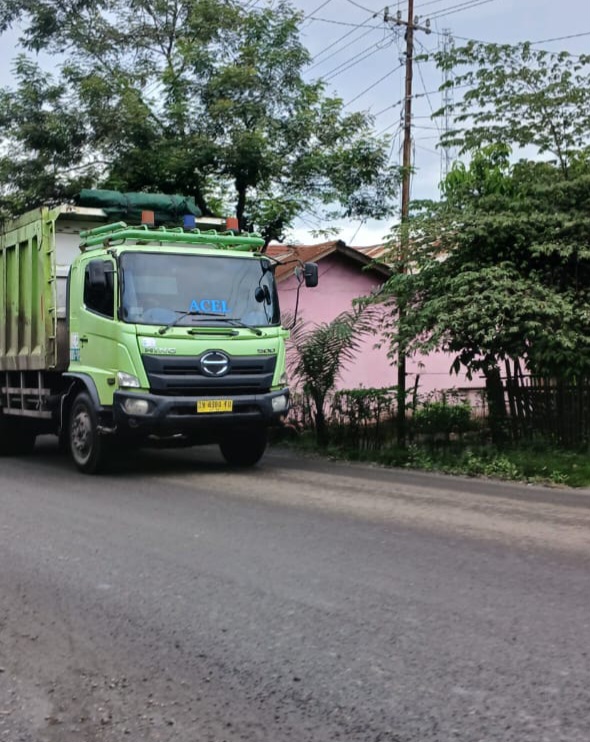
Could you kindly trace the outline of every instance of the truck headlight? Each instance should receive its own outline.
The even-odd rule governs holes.
[[[123,401],[123,406],[126,412],[131,415],[136,415],[138,416],[147,414],[149,410],[149,401],[142,399],[134,399],[133,397],[129,397]]]
[[[272,408],[274,413],[286,411],[288,404],[287,395],[280,395],[272,398]]]
[[[120,388],[140,388],[141,385],[139,379],[135,376],[131,374],[121,371],[117,372],[117,378],[118,384]]]

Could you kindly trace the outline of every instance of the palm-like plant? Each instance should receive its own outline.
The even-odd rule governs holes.
[[[291,332],[288,365],[289,373],[296,383],[300,382],[303,392],[309,396],[313,404],[313,415],[318,443],[325,446],[327,439],[327,428],[325,410],[327,396],[333,391],[341,373],[347,365],[353,362],[361,344],[361,338],[367,334],[375,332],[378,311],[375,307],[370,306],[341,313],[330,322],[310,326],[306,323],[297,323]]]

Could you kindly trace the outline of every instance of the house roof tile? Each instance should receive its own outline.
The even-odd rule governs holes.
[[[355,260],[364,265],[368,265],[387,253],[387,247],[382,245],[367,247],[349,247],[341,240],[336,240],[310,245],[292,245],[270,244],[265,253],[282,264],[276,267],[275,276],[279,283],[292,275],[298,261],[305,262],[317,262],[334,253],[339,253]],[[389,270],[383,263],[374,267],[384,274],[389,276]]]

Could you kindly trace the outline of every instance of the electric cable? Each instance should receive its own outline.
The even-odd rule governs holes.
[[[339,48],[335,50],[325,58],[315,62],[307,68],[308,71],[322,64],[328,60],[332,58],[341,52],[343,48],[348,48],[349,45]],[[355,32],[351,31],[345,34],[332,44],[314,57],[316,61],[319,56],[329,49],[334,47],[335,43],[336,44],[345,37]],[[355,39],[352,43],[356,43],[366,36],[371,33],[376,29],[370,28],[365,32]]]
[[[317,8],[306,15],[304,17],[302,20],[302,23],[313,17],[316,12],[318,12],[331,2],[333,0],[324,0],[324,2],[320,4]]]
[[[348,22],[325,18],[313,17],[313,19],[322,22],[338,25],[350,27],[357,29],[365,26],[368,20],[361,24]],[[371,28],[378,29],[382,29],[382,26],[370,26]],[[486,1],[492,1],[488,0]]]
[[[383,44],[380,43],[376,45],[369,51],[363,51],[354,56],[331,70],[321,77],[325,81],[329,81],[377,53],[382,50],[392,45],[393,41]]]
[[[404,66],[404,64],[400,64],[400,65],[392,70],[388,71],[385,75],[366,88],[357,95],[343,106],[345,108],[349,107],[353,103],[375,87],[393,74]]]
[[[590,36],[590,31],[586,31],[588,32],[584,32],[553,38],[545,39],[533,42],[530,42],[531,45],[535,45],[543,43],[549,43],[557,41],[566,40],[583,37]],[[581,56],[579,55],[571,55],[574,56]]]
[[[438,11],[429,16],[430,20],[437,20],[446,16],[478,7],[482,5],[497,1],[495,0],[469,0],[468,2],[464,2]]]
[[[440,128],[437,123],[432,117],[434,116],[434,109],[430,98],[430,94],[427,92],[421,65],[416,59],[416,64],[421,82],[423,91],[426,98],[432,115],[431,120],[434,120],[435,126],[436,124],[436,128],[440,133]],[[421,47],[424,48],[422,44],[418,41]]]

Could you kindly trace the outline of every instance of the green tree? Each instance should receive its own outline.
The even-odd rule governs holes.
[[[534,47],[528,42],[512,45],[501,45],[470,41],[466,45],[433,55],[440,69],[453,70],[454,80],[450,85],[466,90],[461,98],[446,109],[436,112],[435,116],[449,113],[454,120],[455,127],[442,137],[441,143],[448,146],[458,146],[462,152],[470,152],[489,144],[531,149],[538,155],[553,155],[560,168],[566,175],[571,161],[589,147],[590,119],[590,55],[573,56],[566,52],[551,53]]]
[[[525,43],[510,47],[470,42],[465,47],[434,55],[440,67],[455,70],[454,84],[465,93],[448,111],[454,119],[454,129],[442,137],[441,144],[457,146],[469,164],[457,163],[442,185],[442,200],[413,203],[410,226],[412,250],[408,273],[393,275],[381,297],[392,304],[399,298],[408,308],[402,323],[390,322],[389,333],[393,354],[399,348],[408,353],[441,349],[454,354],[453,369],[465,368],[469,374],[481,373],[485,377],[490,411],[500,417],[505,407],[499,376],[523,362],[530,372],[564,378],[590,374],[590,295],[590,150],[590,56],[572,57],[566,53],[550,54]],[[391,251],[395,259],[400,230],[393,230]]]
[[[308,212],[320,219],[345,216],[382,218],[393,212],[398,170],[388,165],[387,142],[373,136],[371,118],[361,113],[345,114],[341,100],[327,96],[321,82],[306,82],[302,74],[310,58],[299,37],[300,14],[285,0],[268,7],[247,9],[236,0],[149,0],[65,3],[55,0],[40,3],[0,0],[0,31],[17,22],[26,23],[22,42],[29,48],[65,56],[60,82],[85,129],[85,152],[82,162],[103,186],[129,190],[154,190],[192,195],[204,213],[227,210],[260,229],[268,240],[282,237],[296,215]],[[40,141],[39,155],[53,155],[52,141]],[[23,92],[24,81],[7,102],[17,106]],[[19,137],[19,129],[0,128],[5,138]],[[54,102],[47,96],[43,107],[52,112]],[[16,167],[23,157],[13,157]]]
[[[20,212],[43,201],[54,201],[67,199],[82,188],[90,185],[97,174],[100,164],[96,158],[89,167],[85,165],[87,134],[86,128],[62,85],[56,84],[50,76],[41,72],[35,64],[21,56],[16,60],[15,73],[18,84],[17,90],[0,90],[0,131],[6,141],[0,156],[0,212]]]
[[[454,371],[463,366],[470,375],[480,373],[485,377],[490,411],[500,416],[504,406],[500,385],[500,373],[522,362],[531,373],[563,378],[590,376],[590,160],[572,162],[568,179],[558,165],[528,161],[510,162],[508,149],[491,147],[474,153],[470,166],[456,165],[443,185],[443,201],[415,204],[412,222],[413,262],[408,274],[394,274],[386,286],[385,297],[404,296],[409,307],[401,327],[392,322],[388,334],[394,350],[401,346],[406,353],[425,352],[437,348],[454,354]]]
[[[361,339],[369,333],[374,332],[376,312],[372,306],[364,309],[355,309],[342,313],[330,322],[310,326],[305,323],[299,323],[293,328],[289,342],[289,372],[295,382],[300,384],[304,393],[311,398],[313,405],[313,413],[317,439],[321,446],[327,444],[326,402],[329,395],[334,389],[341,373],[348,364],[352,363],[360,348]]]

